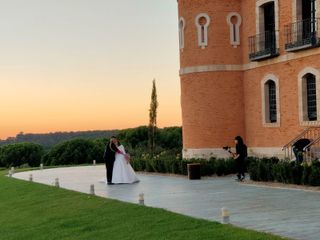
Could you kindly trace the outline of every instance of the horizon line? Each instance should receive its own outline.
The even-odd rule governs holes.
[[[11,138],[15,138],[19,135],[43,135],[48,134],[67,133],[72,133],[79,132],[77,133],[86,132],[105,131],[120,131],[124,130],[133,129],[141,127],[146,127],[149,125],[138,125],[140,126],[126,128],[114,129],[106,129],[102,130],[100,129],[82,130],[77,130],[63,131],[59,131],[43,132],[28,132],[26,133],[22,131],[18,133],[14,136],[8,136],[7,138],[3,139],[0,138],[0,141],[5,141]],[[160,129],[174,127],[182,127],[182,124],[181,126],[175,125],[171,126],[169,126],[157,127]]]

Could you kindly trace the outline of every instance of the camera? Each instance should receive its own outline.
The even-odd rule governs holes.
[[[228,146],[224,146],[223,149],[227,151],[230,151],[231,149],[232,148]]]

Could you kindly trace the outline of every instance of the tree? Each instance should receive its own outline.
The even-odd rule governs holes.
[[[157,126],[157,113],[158,103],[157,98],[156,83],[155,78],[153,81],[152,90],[150,107],[149,112],[149,145],[150,151],[153,157],[155,148],[156,143],[155,142]]]
[[[58,165],[79,164],[92,163],[93,160],[97,160],[97,162],[103,162],[102,158],[104,147],[104,145],[100,143],[98,146],[93,140],[83,139],[74,139],[68,141],[62,142],[56,145],[46,153],[43,157],[43,161],[45,165]]]

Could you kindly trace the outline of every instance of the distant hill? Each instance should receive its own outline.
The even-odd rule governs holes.
[[[45,147],[50,147],[60,142],[76,138],[92,139],[106,137],[108,138],[112,136],[112,135],[116,135],[119,131],[120,130],[98,130],[94,131],[87,131],[65,132],[58,132],[42,134],[38,134],[26,133],[28,134],[20,133],[15,136],[17,137],[12,137],[8,138],[5,140],[0,140],[0,146],[3,145],[14,143],[23,142],[30,142],[40,144],[44,146]]]

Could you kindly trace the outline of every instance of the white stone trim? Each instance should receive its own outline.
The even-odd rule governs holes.
[[[253,156],[261,158],[266,157],[270,158],[271,157],[276,157],[280,159],[284,159],[285,157],[285,153],[286,152],[282,151],[282,147],[249,147],[248,150],[248,154],[249,156]]]
[[[228,152],[221,148],[204,148],[202,149],[183,149],[182,153],[183,157],[183,158],[188,159],[194,158],[209,159],[213,157],[216,158],[226,158],[230,157],[230,154]]]
[[[182,75],[194,73],[209,72],[224,71],[244,71],[258,68],[274,64],[282,63],[288,61],[296,60],[302,58],[316,55],[320,55],[320,48],[316,48],[308,51],[301,51],[293,53],[294,52],[288,52],[285,54],[283,54],[276,58],[269,59],[264,61],[256,62],[250,62],[246,64],[224,64],[226,65],[221,64],[205,65],[195,66],[191,66],[183,68],[180,69],[180,75]]]
[[[301,16],[301,6],[302,0],[292,0],[292,22],[295,22],[301,20],[300,17],[297,16]],[[298,4],[300,5],[298,8]]]
[[[236,12],[232,12],[227,15],[227,22],[229,26],[230,30],[230,44],[234,47],[238,47],[236,46],[240,45],[240,26],[242,22],[242,19],[240,14]],[[234,27],[234,25],[231,21],[232,16],[237,18],[237,23],[236,23]]]
[[[299,118],[300,124],[303,126],[319,126],[320,124],[320,69],[316,69],[311,67],[307,67],[298,73],[298,94]],[[316,84],[317,104],[317,121],[309,121],[305,120],[306,118],[307,111],[306,110],[305,96],[306,94],[303,81],[304,76],[309,73],[315,75],[316,79]]]
[[[280,96],[279,85],[279,81],[278,77],[272,74],[268,74],[262,79],[261,84],[261,92],[262,112],[262,125],[265,127],[280,127]],[[273,123],[267,121],[269,120],[267,119],[269,114],[268,107],[267,95],[266,90],[266,83],[270,80],[271,80],[275,82],[276,88],[276,97],[277,117],[277,122]]]
[[[183,149],[182,154],[184,159],[190,159],[194,158],[209,159],[213,157],[216,158],[230,158],[230,154],[226,151],[221,148],[204,148],[202,149]],[[277,157],[281,159],[284,159],[285,155],[284,151],[282,151],[282,147],[248,147],[248,156],[261,157]],[[232,149],[233,153],[236,150]]]
[[[184,49],[185,43],[184,35],[184,31],[186,24],[185,19],[182,17],[180,17],[179,22],[179,47],[181,51]]]
[[[276,48],[279,48],[279,1],[277,0],[257,0],[256,3],[256,34],[258,34],[262,33],[263,30],[264,32],[264,15],[261,6],[265,4],[270,2],[274,2],[275,12],[275,22],[276,40]]]
[[[195,23],[197,28],[198,36],[198,46],[202,48],[203,49],[208,46],[208,27],[210,23],[210,17],[205,13],[201,13],[197,15],[195,19]],[[202,27],[199,23],[199,21],[203,16],[206,20],[206,24],[203,26]],[[203,35],[203,40],[202,37],[202,33]]]
[[[205,65],[201,66],[198,66],[182,68],[180,71],[180,75],[183,75],[193,73],[211,72],[222,71],[243,71],[243,66],[241,65]]]

